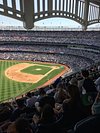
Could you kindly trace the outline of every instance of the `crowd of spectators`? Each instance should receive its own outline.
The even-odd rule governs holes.
[[[59,63],[63,64],[68,65],[74,70],[77,69],[81,69],[89,66],[94,63],[90,60],[88,59],[86,60],[83,56],[83,58],[79,56],[69,55],[56,54],[38,53],[34,53],[18,52],[2,52],[4,53],[0,53],[0,59],[3,60],[1,59],[6,60],[22,60],[31,61],[35,61],[50,62]]]
[[[77,69],[81,68],[81,69],[89,66],[94,63],[100,62],[99,61],[100,56],[100,52],[99,43],[100,43],[99,38],[100,36],[98,31],[90,31],[86,32],[78,31],[64,31],[60,32],[54,31],[44,31],[46,32],[40,31],[29,31],[31,32],[25,31],[0,31],[0,59],[23,60],[42,61],[48,61],[57,63],[68,64],[73,68]]]
[[[0,59],[9,60],[20,60],[35,61],[52,62],[65,64],[70,66],[74,70],[76,69],[78,72],[66,77],[59,77],[55,82],[50,85],[40,89],[34,92],[29,92],[20,98],[16,98],[16,99],[9,102],[4,103],[0,104],[0,133],[57,133],[68,133],[73,130],[76,123],[81,120],[88,117],[96,115],[100,115],[100,68],[99,64],[100,52],[99,46],[100,40],[99,38],[100,36],[98,32],[40,32],[10,31],[0,31]],[[79,44],[79,48],[70,46],[70,44]],[[13,41],[19,44],[6,44]],[[92,49],[90,46],[98,47],[98,49]],[[83,46],[84,43],[89,48]],[[34,43],[36,42],[40,43],[37,45]],[[100,127],[98,132],[95,133],[100,133]],[[30,42],[27,45],[26,42]],[[100,118],[99,121],[100,124]]]
[[[58,46],[52,45],[54,46],[42,45],[31,45],[33,44],[29,45],[30,44],[26,45],[20,44],[15,44],[14,45],[12,44],[7,45],[9,44],[3,44],[5,45],[1,45],[0,50],[1,51],[24,51],[22,52],[26,51],[31,52],[36,52],[41,53],[39,52],[48,53],[52,53],[67,54],[71,54],[85,57],[90,58],[94,60],[94,62],[98,62],[100,57],[100,51],[98,50],[97,50],[91,51],[93,50],[89,48],[91,47],[87,48],[77,48],[67,47],[66,45],[64,46]]]
[[[60,44],[67,43],[84,44],[91,45],[99,46],[100,40],[99,41],[100,36],[98,31],[90,31],[86,32],[78,31],[61,31],[63,32],[55,31],[29,31],[31,32],[27,31],[0,31],[0,41],[7,41],[7,42],[11,41],[15,41],[17,42],[19,41],[26,42],[24,41],[31,42],[29,41],[34,42],[43,42],[60,43]]]

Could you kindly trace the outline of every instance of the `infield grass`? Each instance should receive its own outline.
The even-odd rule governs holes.
[[[45,75],[41,80],[36,83],[30,83],[18,82],[14,80],[12,80],[7,77],[6,78],[5,71],[6,69],[14,65],[21,63],[25,63],[24,61],[20,62],[22,61],[7,61],[4,60],[0,61],[0,102],[2,102],[8,100],[12,98],[14,98],[26,93],[26,92],[31,91],[46,83],[47,81],[53,78],[57,75],[63,71],[64,71],[65,67],[59,64],[43,63],[33,62],[29,62],[27,63],[34,64],[34,66],[31,66],[20,71],[24,73],[36,74],[40,74]],[[57,66],[58,68],[59,69],[54,69],[52,72],[51,69],[52,69],[51,66]],[[49,74],[46,74],[47,73]]]

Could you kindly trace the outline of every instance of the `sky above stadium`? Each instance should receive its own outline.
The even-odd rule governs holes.
[[[81,28],[81,25],[78,23],[72,20],[64,18],[58,18],[60,17],[56,18],[51,18],[43,20],[36,22],[35,21],[35,26],[50,26],[52,27],[57,26],[61,26],[59,27],[64,26],[70,28]],[[3,16],[4,15],[0,15],[0,26],[23,26],[23,22],[19,21],[18,20]],[[88,27],[93,27],[100,28],[100,23],[96,23],[98,24],[94,24]]]
[[[36,22],[35,23],[36,26],[61,26],[76,27],[80,27],[81,25],[76,22],[69,19],[59,18],[51,18],[47,19]],[[7,17],[6,17],[2,15],[0,15],[0,25],[3,26],[23,26],[23,22],[17,20]]]

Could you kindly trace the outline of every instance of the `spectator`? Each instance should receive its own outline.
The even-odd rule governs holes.
[[[23,99],[18,99],[16,100],[17,106],[14,111],[13,111],[10,119],[12,122],[16,120],[18,118],[23,114],[25,113],[29,113],[30,112],[31,114],[31,110],[27,107],[26,106]]]
[[[7,133],[33,133],[32,127],[31,126],[27,120],[25,119],[20,118],[18,119],[10,125],[8,126]]]
[[[97,90],[98,91],[100,92],[100,77],[98,79],[97,78],[95,82]]]
[[[30,93],[29,91],[26,96],[27,97],[26,102],[26,106],[29,107],[33,107],[34,106],[37,99],[37,98],[38,97],[34,96],[34,92]]]
[[[97,92],[95,85],[93,80],[89,78],[89,74],[88,70],[82,70],[82,75],[84,79],[83,78],[83,83],[82,88],[85,89],[86,93],[91,92]]]
[[[62,118],[63,127],[67,129],[69,129],[73,127],[77,121],[81,120],[82,118],[86,117],[84,110],[84,108],[82,104],[82,102],[80,96],[79,90],[77,86],[71,85],[69,85],[68,88],[67,87],[70,97],[70,98],[65,100],[63,103],[62,110],[63,117]]]
[[[56,91],[54,97],[56,103],[58,103],[62,104],[64,100],[69,98],[69,96],[66,90],[65,89],[64,85],[60,83],[60,85],[59,83],[56,89]]]
[[[63,133],[61,131],[62,129],[58,120],[57,119],[57,118],[51,105],[47,104],[43,107],[41,114],[41,116],[38,122],[36,133],[52,133],[50,132],[54,133],[56,132],[59,133]]]
[[[69,81],[69,83],[73,85],[78,86],[78,80],[74,77],[70,79],[72,80]]]
[[[100,114],[100,92],[98,92],[98,93],[93,104],[91,110],[92,108],[92,113],[93,115],[98,114]]]

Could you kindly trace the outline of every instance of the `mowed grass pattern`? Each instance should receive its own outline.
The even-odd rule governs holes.
[[[59,69],[54,70],[43,78],[37,83],[28,83],[18,82],[10,79],[5,76],[5,70],[10,67],[16,64],[21,63],[25,63],[22,61],[23,62],[13,61],[0,61],[0,102],[2,102],[9,99],[14,98],[21,95],[26,93],[27,92],[35,89],[47,82],[47,81],[51,79],[60,73],[65,69],[64,67],[58,64],[51,64],[47,63],[49,64],[45,63],[47,64],[41,63],[29,62],[27,63],[31,63],[35,64],[35,68],[33,69],[30,67],[27,68],[27,70],[23,70],[25,69],[22,70],[28,73],[35,74],[33,73],[37,74],[35,73],[39,74],[39,71],[36,72],[36,69],[41,67],[39,66],[42,65],[41,68],[41,70],[40,70],[42,74],[46,74],[47,72],[51,70],[52,69],[48,66],[59,66]]]

